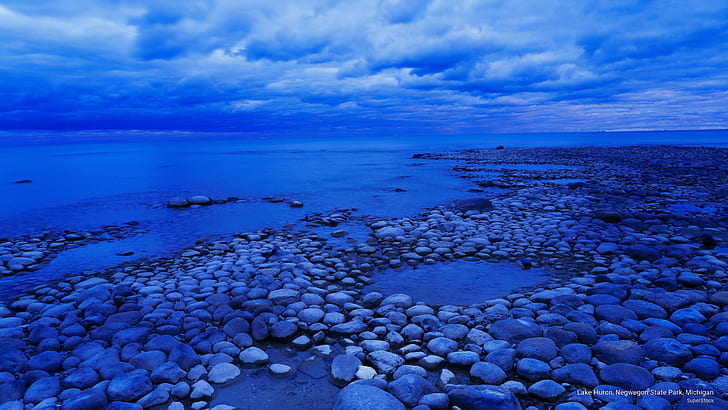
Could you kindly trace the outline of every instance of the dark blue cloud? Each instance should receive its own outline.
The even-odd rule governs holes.
[[[728,6],[720,2],[590,1],[569,4],[546,1],[450,2],[444,0],[282,1],[250,0],[243,3],[225,0],[178,1],[60,0],[49,3],[7,0],[0,7],[0,59],[0,129],[133,129],[238,130],[246,132],[370,132],[449,133],[710,127],[728,127]]]

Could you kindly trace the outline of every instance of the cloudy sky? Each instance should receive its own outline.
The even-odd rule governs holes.
[[[51,2],[0,0],[0,129],[130,129],[230,131],[259,133],[408,134],[465,134],[515,132],[728,128],[728,2],[711,0],[676,1],[458,0],[236,0],[55,0]]]

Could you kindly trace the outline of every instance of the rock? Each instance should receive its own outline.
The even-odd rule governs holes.
[[[54,351],[44,351],[30,358],[24,367],[29,370],[42,370],[50,373],[54,373],[60,371],[62,367],[62,362],[63,360],[58,352]]]
[[[656,318],[662,319],[667,318],[667,314],[665,310],[660,306],[654,303],[642,300],[634,299],[629,299],[624,302],[623,306],[629,309],[635,313],[639,319]]]
[[[577,363],[571,364],[556,369],[552,372],[552,376],[555,381],[562,383],[564,382],[589,387],[593,387],[598,386],[599,382],[591,366],[585,363]]]
[[[604,304],[596,307],[595,312],[595,317],[600,320],[605,320],[612,323],[616,324],[620,324],[623,320],[628,319],[637,319],[637,315],[632,311],[620,305],[612,304]]]
[[[541,337],[541,330],[535,322],[524,319],[501,319],[493,323],[489,330],[489,332],[495,339],[506,340],[512,343],[517,343],[527,338],[536,337]]]
[[[168,390],[161,387],[159,387],[154,390],[137,401],[137,404],[141,405],[144,408],[148,408],[166,403],[170,399],[170,394]]]
[[[359,379],[366,380],[374,378],[377,375],[376,370],[368,366],[360,366],[356,373],[356,377]]]
[[[721,367],[713,358],[705,357],[698,357],[688,361],[683,367],[683,371],[695,374],[699,378],[706,380],[712,380],[720,375]]]
[[[78,393],[78,395],[70,399],[65,400],[62,405],[62,409],[67,410],[105,410],[108,404],[106,394],[102,391],[98,389],[89,389]]]
[[[407,374],[398,379],[388,384],[388,391],[407,406],[411,407],[415,406],[419,402],[420,398],[426,394],[433,393],[435,389],[430,382],[418,375],[412,374]]]
[[[244,350],[240,353],[239,358],[243,364],[248,365],[263,365],[268,363],[269,358],[268,354],[259,348],[253,346],[248,348]]]
[[[546,378],[550,373],[551,369],[548,363],[536,359],[528,358],[520,359],[517,365],[517,373],[528,380],[534,381]]]
[[[300,201],[296,200],[290,200],[292,201],[288,201],[288,205],[292,208],[301,208],[305,205]]]
[[[112,379],[107,388],[107,394],[110,400],[115,401],[135,401],[152,391],[153,387],[150,379],[145,375],[137,373],[120,373]]]
[[[592,392],[593,394],[593,398],[609,403],[617,402],[626,403],[631,403],[633,398],[628,392],[623,389],[619,387],[608,385],[599,385],[594,388]],[[575,396],[578,398],[579,396]]]
[[[672,410],[673,407],[669,401],[659,396],[649,394],[639,397],[637,401],[638,406],[643,409],[656,410]]]
[[[574,343],[563,346],[561,349],[561,356],[569,363],[590,363],[592,355],[592,350],[586,345],[578,343]]]
[[[596,251],[601,255],[614,253],[619,249],[619,245],[609,242],[603,242],[597,247]]]
[[[0,371],[12,372],[14,373],[20,371],[25,365],[28,360],[26,355],[20,350],[10,348],[12,349],[4,349],[0,350]]]
[[[293,373],[293,368],[287,365],[279,363],[275,363],[268,366],[268,370],[269,374],[275,377],[285,377]]]
[[[199,399],[213,396],[214,388],[207,382],[203,380],[199,380],[192,385],[192,390],[190,394],[190,398],[195,399]]]
[[[26,391],[24,397],[26,402],[38,403],[45,399],[57,396],[61,392],[60,379],[57,377],[41,377],[30,385],[30,386]]]
[[[24,396],[26,388],[26,382],[22,380],[16,380],[14,379],[0,382],[0,404],[4,401],[12,401],[21,400]]]
[[[143,407],[141,405],[134,403],[130,403],[124,402],[116,401],[110,403],[106,410],[143,410]]]
[[[595,210],[593,213],[594,218],[599,219],[605,222],[610,223],[618,223],[622,221],[623,217],[619,212],[612,210]]]
[[[514,394],[508,390],[500,387],[490,386],[458,386],[447,393],[451,406],[456,406],[463,410],[481,410],[485,409],[494,410],[521,410],[520,404]]]
[[[187,207],[190,205],[187,201],[186,199],[178,197],[174,197],[170,199],[169,199],[166,206],[169,208],[182,208]]]
[[[565,392],[565,388],[559,384],[551,380],[542,380],[535,383],[528,388],[528,393],[541,399],[548,401],[555,401]]]
[[[218,363],[209,371],[208,376],[208,380],[209,382],[218,384],[225,383],[238,377],[241,373],[240,369],[236,366],[230,363]]]
[[[515,349],[499,349],[494,351],[493,351],[486,356],[485,361],[495,364],[503,370],[507,372],[511,370],[514,366],[517,353]]]
[[[702,323],[706,321],[706,318],[698,310],[691,308],[683,308],[675,311],[670,317],[670,321],[677,324],[677,325],[682,326],[688,323]]]
[[[357,382],[351,384],[343,389],[337,394],[333,410],[369,410],[374,409],[401,410],[405,410],[405,406],[393,395],[379,388],[361,382]]]
[[[398,379],[403,376],[407,374],[415,374],[423,377],[427,377],[427,372],[424,368],[420,366],[410,365],[401,365],[395,372],[393,376],[394,379]]]
[[[600,372],[599,377],[607,384],[623,388],[627,390],[643,390],[654,384],[654,378],[649,371],[641,367],[635,365],[623,363],[616,363],[604,367]]]
[[[320,322],[323,318],[325,316],[325,312],[319,308],[307,308],[300,311],[297,316],[301,320],[309,324],[314,323]]]
[[[212,200],[208,197],[206,196],[198,195],[196,196],[188,197],[186,201],[191,205],[208,205],[212,204]]]
[[[607,364],[620,363],[640,364],[643,361],[644,357],[641,347],[634,342],[627,340],[617,340],[613,341],[603,341],[598,343],[593,349],[594,354],[598,359]]]
[[[396,307],[405,309],[410,307],[414,305],[414,301],[413,301],[412,297],[406,294],[393,294],[386,297],[381,301],[380,306],[390,305],[394,305]]]
[[[692,354],[687,347],[675,339],[669,338],[656,338],[649,341],[643,345],[643,349],[646,356],[651,359],[666,363],[670,365],[680,367],[690,360],[692,358]]]
[[[135,366],[135,367],[144,369],[151,372],[156,368],[162,365],[166,360],[166,356],[163,351],[154,350],[152,351],[147,351],[137,354],[130,359],[129,358],[129,363]]]
[[[344,335],[349,335],[363,332],[368,328],[367,324],[366,324],[359,320],[354,320],[352,321],[338,324],[331,327],[331,331],[335,334]]]
[[[113,344],[121,347],[127,344],[131,343],[135,343],[144,344],[151,333],[153,329],[146,327],[134,327],[125,329],[118,332],[114,335],[112,340]]]
[[[711,235],[707,233],[705,233],[700,236],[701,247],[705,249],[714,249],[717,245],[717,241],[714,236]]]
[[[506,380],[507,376],[502,368],[495,364],[487,362],[477,362],[470,369],[470,376],[481,381],[484,384],[499,385]]]
[[[479,354],[471,351],[458,351],[456,352],[452,352],[447,355],[447,362],[450,364],[455,366],[468,367],[479,361]]]
[[[63,387],[67,389],[70,388],[77,388],[83,390],[96,384],[99,380],[98,374],[92,369],[88,367],[79,367],[66,376],[63,381]]]
[[[349,354],[344,355],[339,355],[335,357],[332,363],[330,373],[332,381],[338,386],[344,386],[356,377],[356,373],[362,363],[356,356]]]
[[[186,372],[179,367],[175,362],[168,361],[153,369],[150,377],[151,381],[156,384],[163,383],[168,383],[175,384],[186,375]]]
[[[649,246],[641,244],[633,244],[628,247],[625,252],[632,258],[638,261],[646,260],[651,262],[659,259],[661,255],[659,249]]]
[[[455,351],[458,347],[458,343],[454,340],[443,337],[437,337],[427,342],[427,349],[433,353],[440,356],[445,357],[450,353]]]
[[[404,359],[398,355],[394,353],[387,351],[379,350],[381,351],[377,351],[369,353],[367,357],[370,362],[376,367],[379,372],[387,374],[392,374],[396,369],[404,363]]]
[[[188,370],[200,363],[200,359],[198,355],[191,346],[184,343],[181,343],[174,346],[170,352],[169,356],[169,360],[176,363],[181,369]]]
[[[556,344],[551,339],[544,337],[534,337],[525,339],[518,343],[516,349],[518,356],[526,358],[534,358],[546,362],[552,360],[557,354]]]
[[[288,305],[297,301],[299,297],[299,292],[295,290],[286,288],[278,289],[272,291],[268,294],[268,298],[273,304],[278,305]]]
[[[418,403],[418,405],[423,406],[427,406],[428,409],[433,410],[447,410],[450,408],[449,403],[449,399],[446,393],[431,393],[423,396]]]
[[[405,232],[402,228],[390,227],[384,227],[375,231],[375,236],[379,239],[391,239],[395,238],[399,236],[404,236]]]
[[[293,339],[298,331],[298,327],[293,323],[289,321],[281,321],[273,324],[270,329],[270,335],[273,340],[280,342],[287,342]]]

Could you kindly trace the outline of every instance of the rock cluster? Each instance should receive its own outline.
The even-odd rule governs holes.
[[[305,230],[264,230],[199,244],[170,259],[149,260],[122,267],[106,278],[70,277],[40,288],[0,309],[0,409],[61,407],[82,409],[170,407],[199,409],[207,407],[217,386],[239,379],[242,369],[263,368],[281,378],[299,371],[284,363],[271,363],[270,344],[286,344],[292,351],[336,352],[325,363],[331,381],[343,387],[335,400],[334,409],[480,409],[679,408],[690,408],[697,398],[708,408],[725,408],[728,391],[728,319],[727,254],[720,250],[727,221],[713,212],[671,213],[669,205],[695,198],[726,198],[721,187],[726,177],[726,151],[670,147],[632,148],[470,151],[447,157],[468,161],[471,168],[529,161],[569,163],[592,160],[587,168],[556,171],[571,178],[576,173],[590,182],[578,187],[537,182],[555,173],[530,171],[505,173],[504,182],[523,187],[474,207],[440,206],[413,217],[388,220],[372,218],[361,219],[372,231],[368,241],[344,247],[330,246],[328,238]],[[404,294],[385,295],[364,290],[379,269],[441,263],[453,260],[519,261],[526,258],[534,265],[548,265],[561,272],[546,284],[472,305],[429,305]],[[682,161],[691,162],[702,186],[672,168]],[[341,223],[351,214],[337,211],[313,219]],[[716,248],[704,249],[701,236],[708,231],[716,240]]]
[[[102,228],[89,231],[66,230],[62,231],[49,230],[37,235],[29,235],[10,239],[0,238],[0,275],[8,275],[36,270],[43,264],[48,262],[62,251],[102,241],[110,241],[129,237],[145,231],[135,220],[123,224],[106,226]]]

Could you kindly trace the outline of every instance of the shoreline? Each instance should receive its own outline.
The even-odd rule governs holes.
[[[0,389],[28,403],[62,404],[68,408],[105,408],[110,401],[141,401],[142,407],[203,408],[214,398],[215,387],[235,382],[242,366],[269,367],[268,342],[284,343],[302,354],[316,345],[331,378],[342,386],[361,378],[338,394],[334,408],[445,406],[519,408],[553,406],[565,409],[595,408],[610,402],[625,401],[644,406],[686,407],[695,397],[673,394],[632,396],[620,393],[655,387],[676,391],[713,391],[714,409],[724,405],[728,387],[728,331],[726,321],[728,252],[708,249],[710,240],[725,247],[728,222],[719,212],[699,208],[684,215],[669,210],[674,203],[717,203],[725,212],[728,149],[644,146],[637,147],[545,148],[464,151],[451,154],[423,154],[422,159],[458,159],[468,166],[457,171],[481,188],[497,184],[514,190],[468,210],[441,206],[409,218],[366,220],[370,239],[339,250],[327,247],[330,239],[302,231],[264,230],[203,243],[185,250],[175,259],[153,259],[119,268],[106,279],[64,278],[0,309],[0,338],[11,347],[0,355]],[[361,292],[377,269],[468,259],[523,262],[548,266],[570,274],[528,291],[467,306],[422,304],[407,296]],[[505,164],[589,164],[578,170],[511,169],[495,178],[477,175]],[[573,178],[575,173],[587,182],[573,185],[537,181]],[[576,394],[577,391],[608,390],[613,394]],[[344,354],[321,354],[327,345]],[[325,218],[349,218],[330,214]]]

